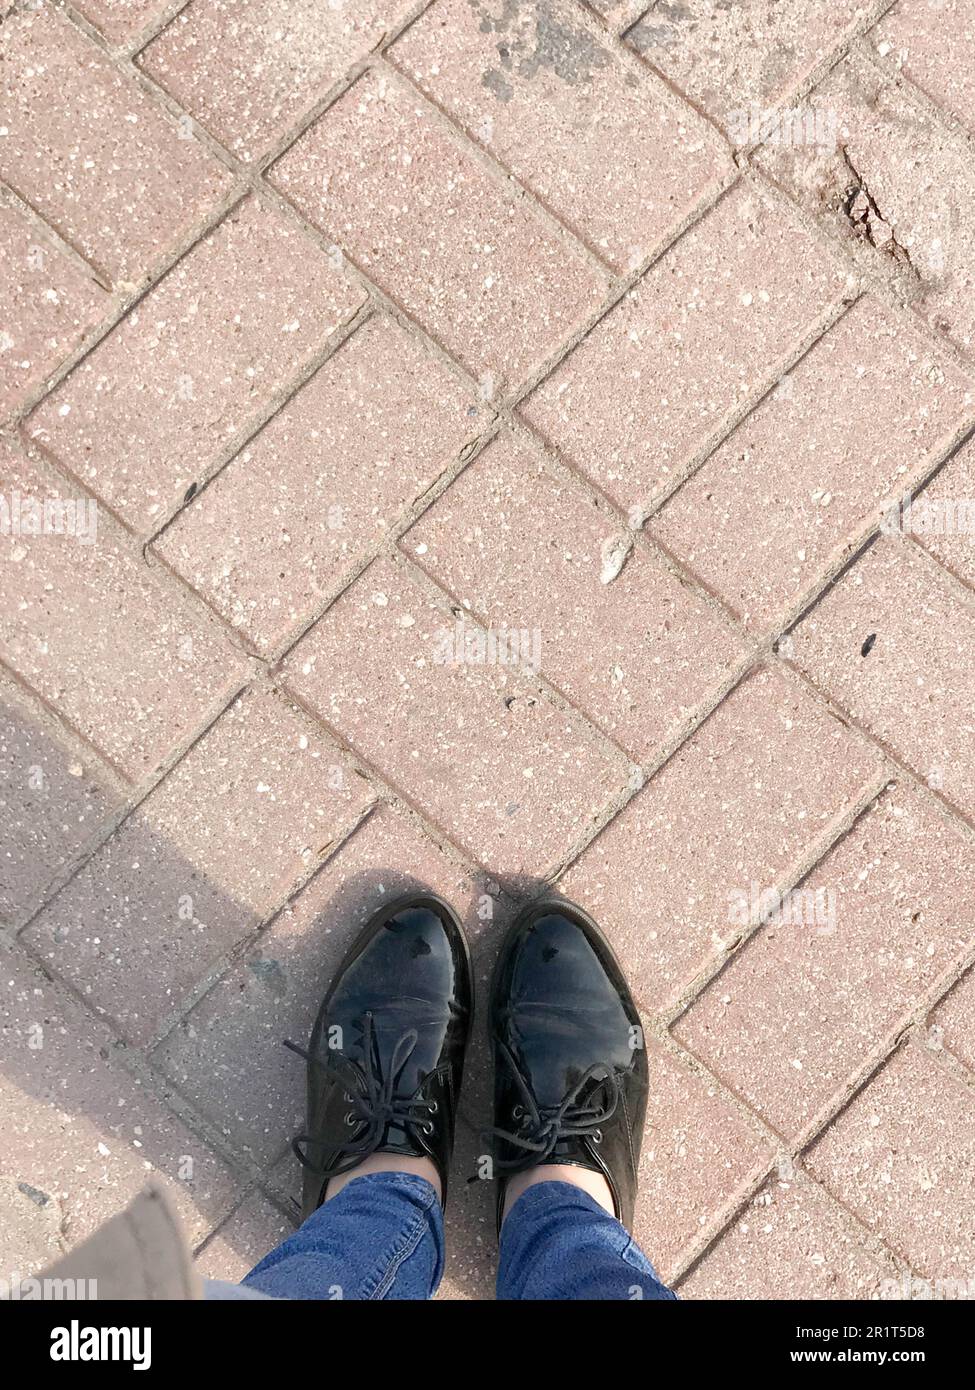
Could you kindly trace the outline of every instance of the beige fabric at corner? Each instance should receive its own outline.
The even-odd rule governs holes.
[[[193,1266],[192,1255],[173,1205],[162,1187],[153,1182],[120,1213],[109,1220],[63,1258],[34,1277],[38,1280],[83,1280],[95,1288],[99,1300],[197,1300],[203,1298],[203,1282]]]

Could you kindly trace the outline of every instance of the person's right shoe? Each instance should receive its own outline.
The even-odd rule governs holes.
[[[630,1229],[635,1202],[638,1164],[648,1093],[648,1066],[640,1017],[619,964],[598,927],[581,908],[558,900],[535,902],[517,916],[503,943],[492,981],[489,1019],[495,1066],[495,1163],[498,1179],[498,1220],[500,1228],[506,1176],[543,1163],[576,1165],[603,1174],[611,1189],[617,1218]]]

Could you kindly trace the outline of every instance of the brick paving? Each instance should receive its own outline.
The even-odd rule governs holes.
[[[975,444],[972,0],[643,5],[626,0],[275,1],[23,0],[0,6],[0,520],[0,1263],[25,1274],[82,1237],[156,1171],[174,1190],[204,1273],[238,1279],[294,1222],[297,1173],[286,1144],[302,1108],[302,1069],[279,1043],[304,1033],[350,934],[384,896],[421,881],[457,902],[483,985],[506,921],[551,882],[595,913],[627,966],[646,1020],[652,1083],[636,1235],[685,1298],[970,1296],[975,1284],[975,718]],[[461,1108],[443,1298],[490,1297],[494,1244],[491,1192],[476,1178],[490,1079],[479,1031]]]

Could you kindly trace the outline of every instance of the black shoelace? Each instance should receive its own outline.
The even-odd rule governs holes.
[[[402,1035],[393,1048],[388,1073],[384,1078],[371,1012],[364,1015],[362,1064],[336,1050],[328,1050],[324,1059],[287,1040],[283,1045],[310,1064],[320,1066],[345,1087],[345,1097],[350,1106],[345,1118],[353,1132],[347,1142],[333,1145],[347,1157],[337,1165],[330,1165],[326,1173],[310,1160],[301,1145],[319,1142],[314,1136],[303,1134],[293,1139],[292,1148],[302,1165],[319,1176],[334,1176],[346,1171],[377,1150],[389,1126],[396,1126],[412,1134],[419,1128],[432,1132],[432,1118],[437,1112],[437,1102],[427,1100],[417,1093],[407,1096],[397,1095],[397,1088],[418,1040],[417,1030],[410,1030]]]
[[[562,1139],[591,1138],[598,1143],[602,1137],[601,1128],[615,1113],[619,1100],[619,1087],[613,1068],[603,1064],[595,1064],[584,1072],[558,1105],[547,1107],[539,1106],[511,1051],[503,1041],[496,1039],[497,1046],[510,1070],[523,1103],[513,1108],[513,1119],[523,1119],[522,1127],[515,1132],[494,1127],[486,1133],[524,1151],[514,1159],[496,1161],[497,1168],[511,1172],[543,1162],[551,1156]],[[596,1083],[585,1100],[581,1099],[592,1083]],[[605,1090],[605,1100],[596,1099]]]

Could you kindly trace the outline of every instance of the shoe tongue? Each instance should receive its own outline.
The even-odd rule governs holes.
[[[599,1164],[593,1159],[583,1139],[579,1138],[560,1139],[553,1153],[546,1161],[546,1165],[561,1164],[569,1164],[586,1168],[592,1171],[601,1171]]]
[[[396,1125],[389,1125],[386,1129],[384,1136],[376,1152],[391,1153],[410,1156],[421,1157],[426,1156],[426,1152],[420,1143],[415,1139],[404,1129]]]
[[[368,1059],[365,1054],[364,1038],[360,1035],[355,1036],[349,1055],[360,1067],[374,1069],[374,1058],[378,1056],[381,1077],[384,1081],[396,1070],[396,1095],[411,1096],[436,1066],[439,1058],[445,1026],[433,1007],[421,1015],[417,1010],[415,1001],[404,1001],[402,1008],[392,1007],[373,1019],[373,1049]],[[416,1034],[412,1048],[403,1045],[404,1035]],[[393,1068],[398,1049],[398,1063]]]

